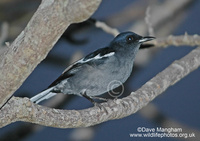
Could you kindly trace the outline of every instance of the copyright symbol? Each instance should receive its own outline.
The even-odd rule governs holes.
[[[110,82],[107,87],[107,91],[110,91],[108,92],[109,94],[109,95],[115,98],[116,98],[120,97],[123,93],[124,91],[124,87],[122,82],[117,80],[114,80]],[[121,91],[115,91],[114,89],[118,87],[121,86]]]

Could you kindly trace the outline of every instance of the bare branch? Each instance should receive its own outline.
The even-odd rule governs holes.
[[[114,37],[118,35],[120,32],[115,28],[113,28],[109,26],[105,23],[100,21],[97,21],[95,24],[96,27],[100,28],[104,31],[114,36]]]
[[[154,41],[150,42],[153,44],[158,47],[166,47],[170,45],[179,46],[187,45],[190,46],[200,46],[200,36],[196,34],[194,35],[188,35],[186,32],[185,35],[177,36],[170,35],[167,39],[165,38],[158,39]]]
[[[154,31],[153,26],[150,20],[151,16],[150,15],[150,9],[151,9],[149,5],[146,10],[146,14],[145,21],[147,25],[148,29],[149,36],[150,35],[155,36],[155,35]]]
[[[177,26],[177,22],[179,23],[181,21],[182,21],[182,18],[180,19],[180,13],[185,12],[185,7],[189,6],[195,0],[178,0],[174,1],[163,1],[163,3],[158,3],[158,4],[154,6],[152,4],[151,13],[151,24],[153,28],[154,26],[155,35],[162,35],[166,35],[172,32],[175,27]],[[146,24],[143,20],[141,21],[137,21],[129,30],[140,34],[143,35],[147,34],[148,29],[147,28]],[[179,21],[179,22],[177,21],[175,20],[179,18]],[[173,20],[172,19],[171,21],[172,17],[174,17]],[[165,25],[169,23],[170,23],[169,25]],[[178,14],[179,16],[177,16]],[[166,27],[167,26],[167,29]]]
[[[192,51],[187,55],[181,59],[174,62],[168,67],[146,83],[139,89],[135,92],[133,92],[128,96],[122,99],[111,101],[113,100],[101,104],[101,108],[97,107],[93,107],[88,109],[80,110],[61,110],[49,108],[31,103],[28,98],[23,98],[13,97],[2,109],[0,115],[0,128],[16,121],[21,121],[30,122],[46,126],[56,127],[61,128],[65,128],[86,127],[94,125],[110,120],[122,118],[130,115],[136,112],[140,109],[145,106],[157,96],[165,91],[169,87],[174,84],[200,66],[200,47],[198,47]]]
[[[97,8],[101,1],[102,0],[61,0],[57,1],[51,0],[42,0],[42,2],[30,21],[26,27],[10,46],[9,50],[4,53],[0,57],[0,96],[1,94],[0,103],[0,108],[21,85],[28,76],[41,61],[43,60],[62,34],[71,23],[80,22],[90,17]]]

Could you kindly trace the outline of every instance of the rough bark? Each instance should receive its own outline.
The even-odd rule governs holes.
[[[24,81],[34,69],[47,55],[62,34],[70,24],[83,21],[90,17],[94,12],[100,4],[101,0],[42,0],[42,2],[37,10],[29,22],[26,27],[15,40],[8,48],[0,57],[0,96],[1,94],[0,103],[0,108],[4,104],[21,85]]]

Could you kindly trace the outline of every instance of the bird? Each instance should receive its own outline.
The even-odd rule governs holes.
[[[131,74],[133,67],[135,58],[138,51],[142,43],[155,39],[155,37],[147,36],[143,37],[133,32],[127,31],[128,32],[123,32],[117,35],[106,47],[97,49],[97,50],[87,55],[83,58],[75,62],[65,69],[63,73],[52,83],[50,84],[48,88],[38,94],[29,99],[33,102],[37,104],[42,101],[50,98],[54,96],[59,93],[67,94],[69,95],[71,94],[79,96],[84,97],[90,101],[95,105],[96,103],[94,99],[101,99],[99,96],[109,91],[118,87],[122,84],[128,79]],[[114,80],[121,82],[121,83],[115,85],[111,88],[108,88],[108,84]]]

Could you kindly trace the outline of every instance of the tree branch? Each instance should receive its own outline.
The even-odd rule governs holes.
[[[146,83],[139,89],[135,92],[133,92],[128,96],[122,99],[115,100],[111,100],[105,103],[101,103],[101,108],[97,107],[94,107],[82,110],[61,110],[49,108],[31,103],[28,98],[23,98],[13,97],[2,109],[0,113],[0,128],[16,121],[21,121],[30,122],[46,126],[56,127],[61,128],[65,128],[86,127],[94,125],[110,120],[122,118],[130,115],[136,112],[140,109],[145,106],[157,96],[165,91],[169,87],[174,84],[194,70],[200,66],[200,47],[198,47],[192,51],[187,55],[181,59],[174,62],[168,67]]]
[[[4,104],[21,85],[24,81],[34,69],[47,55],[62,34],[71,23],[81,22],[81,21],[85,20],[91,16],[97,8],[101,1],[102,0],[42,0],[42,2],[24,30],[20,34],[11,45],[7,51],[3,53],[0,57],[0,96],[1,94],[0,103],[0,108]]]
[[[158,47],[166,47],[170,45],[179,46],[187,45],[188,46],[200,46],[200,36],[196,34],[194,35],[188,35],[186,32],[185,35],[177,36],[170,35],[167,39],[165,38],[161,38],[151,42],[154,45]]]
[[[108,33],[114,36],[114,37],[118,35],[120,32],[115,28],[113,28],[107,25],[105,22],[97,21],[95,24],[96,27],[99,28],[100,28],[107,33]]]

